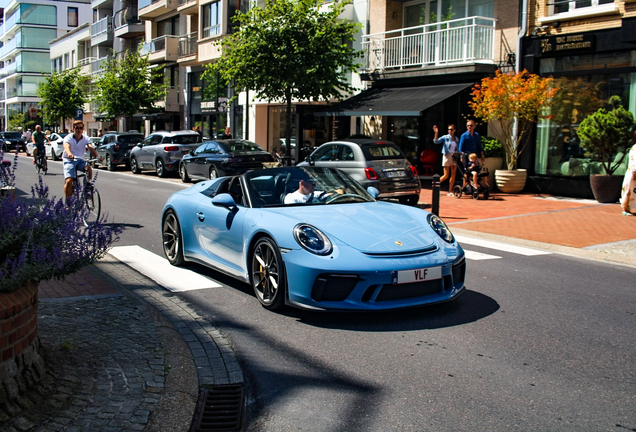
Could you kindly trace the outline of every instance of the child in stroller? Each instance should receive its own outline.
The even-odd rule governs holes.
[[[466,155],[456,154],[455,158],[459,172],[464,178],[464,182],[463,186],[456,185],[453,189],[453,193],[456,198],[461,198],[462,194],[471,195],[475,199],[479,199],[480,193],[484,199],[489,199],[489,187],[487,179],[488,174],[488,169],[480,164],[475,153],[471,153],[467,158],[461,157]]]

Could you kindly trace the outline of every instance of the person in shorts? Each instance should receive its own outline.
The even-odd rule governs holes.
[[[64,186],[64,194],[67,200],[73,195],[74,181],[77,175],[77,170],[85,170],[88,179],[92,178],[92,166],[86,162],[84,158],[87,147],[94,158],[99,157],[92,144],[88,136],[84,135],[84,123],[80,120],[76,120],[73,124],[73,133],[69,133],[63,140],[63,150],[62,154],[64,177],[65,181]]]
[[[46,159],[45,146],[45,140],[50,142],[49,138],[41,131],[41,126],[36,124],[35,131],[32,135],[32,141],[34,145],[33,152],[33,164],[35,164],[37,159],[37,154],[40,152]]]
[[[449,191],[448,196],[453,196],[452,192],[455,182],[457,167],[456,163],[453,158],[453,155],[458,152],[459,146],[459,140],[455,135],[456,128],[454,124],[450,124],[448,127],[448,133],[438,139],[439,131],[437,125],[433,125],[434,137],[433,142],[438,145],[442,144],[442,164],[444,172],[443,176],[440,179],[440,184],[450,178],[449,183]]]

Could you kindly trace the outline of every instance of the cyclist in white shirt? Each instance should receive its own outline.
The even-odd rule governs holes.
[[[89,138],[83,133],[84,129],[84,123],[80,120],[76,120],[73,124],[73,133],[69,133],[63,140],[63,150],[62,155],[64,176],[65,180],[64,187],[64,193],[67,200],[73,195],[74,181],[77,175],[77,170],[85,170],[88,179],[92,179],[92,167],[84,159],[87,146],[92,156],[98,159],[98,155],[93,146]]]

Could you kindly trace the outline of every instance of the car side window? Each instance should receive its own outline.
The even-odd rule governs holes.
[[[355,158],[354,153],[352,148],[348,146],[341,146],[341,153],[340,160],[345,161],[353,161]]]
[[[216,143],[208,143],[206,146],[205,153],[212,154],[216,154],[220,153],[219,149]]]
[[[162,138],[164,138],[160,135],[154,135],[151,140],[149,145],[153,145],[162,143]],[[168,139],[164,142],[170,142],[169,137],[165,137]]]
[[[336,161],[338,153],[338,145],[324,145],[317,149],[312,157],[316,161]]]
[[[139,144],[142,146],[150,145],[151,141],[154,137],[154,135],[151,135],[147,137]]]

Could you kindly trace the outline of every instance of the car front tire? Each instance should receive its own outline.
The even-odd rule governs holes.
[[[131,157],[130,162],[130,168],[133,174],[140,174],[141,172],[141,170],[139,168],[138,163],[135,157]]]
[[[112,159],[110,155],[106,155],[106,159],[105,163],[108,170],[109,171],[115,171],[116,167],[116,166],[117,165],[113,164]]]
[[[163,249],[166,257],[171,264],[175,266],[180,266],[185,262],[183,254],[183,246],[180,225],[176,213],[172,210],[168,210],[163,220],[162,229]]]
[[[183,183],[189,183],[191,180],[188,174],[187,175],[187,170],[185,164],[183,163],[181,163],[179,169],[179,171],[180,177]]]
[[[284,270],[283,261],[278,247],[274,241],[268,237],[263,237],[257,241],[252,250],[251,269],[251,278],[252,284],[256,297],[264,308],[271,310],[278,310],[282,308],[284,304],[286,289],[286,278]]]
[[[214,179],[218,178],[218,172],[214,166],[212,166],[209,171],[209,177],[210,179]]]
[[[55,161],[59,161],[60,158],[59,157],[56,153],[54,149],[51,150],[52,160]]]

